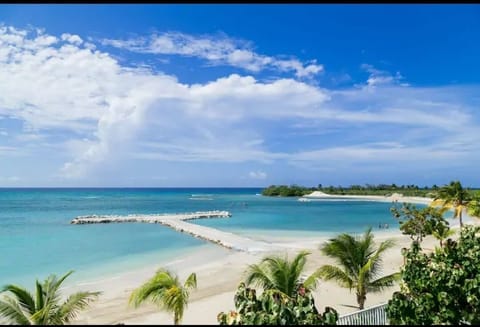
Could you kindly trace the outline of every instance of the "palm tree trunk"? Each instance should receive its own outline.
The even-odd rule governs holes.
[[[179,325],[180,323],[180,321],[179,316],[177,312],[174,312],[174,325]]]
[[[359,309],[362,310],[364,309],[364,305],[366,300],[366,296],[365,294],[361,294],[357,293],[357,302],[359,305]]]
[[[463,227],[462,213],[463,209],[459,212],[459,217],[460,229],[464,228]]]

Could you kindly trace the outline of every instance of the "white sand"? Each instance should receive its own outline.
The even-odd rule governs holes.
[[[395,193],[390,196],[363,195],[332,195],[319,191],[315,191],[310,194],[303,196],[303,198],[312,199],[328,199],[335,198],[355,200],[365,200],[387,202],[398,202],[403,203],[403,202],[423,204],[429,204],[433,201],[430,198],[405,196],[399,193]]]
[[[198,289],[191,292],[191,300],[183,319],[183,324],[217,324],[216,315],[222,311],[234,310],[233,298],[236,288],[243,277],[248,264],[257,263],[266,254],[241,252],[230,250],[228,255],[223,254],[215,258],[215,250],[211,250],[201,257],[198,252],[189,256],[184,261],[171,264],[167,267],[178,274],[183,281],[190,272],[197,272]],[[155,270],[162,266],[158,265],[105,280],[86,285],[71,287],[65,292],[72,292],[76,290],[101,290],[105,292],[99,300],[93,304],[88,310],[81,313],[74,324],[113,324],[121,322],[125,324],[173,324],[173,315],[162,311],[151,304],[145,304],[136,309],[128,307],[128,298],[132,290],[138,286],[154,274]],[[351,294],[348,289],[341,288],[333,282],[321,282],[314,293],[317,308],[323,312],[325,306],[332,306],[341,314],[358,310],[354,290]],[[398,234],[392,238],[390,233],[383,233],[377,232],[375,238],[378,242],[389,237],[396,240],[397,246],[385,253],[383,266],[385,275],[394,272],[402,265],[403,259],[400,253],[400,248],[409,246],[410,241],[409,237]],[[312,252],[307,261],[307,273],[311,273],[322,264],[333,263],[332,259],[323,256],[318,249],[319,245],[327,240],[318,238],[314,243],[312,239],[306,240],[303,248],[308,249]],[[367,294],[366,307],[387,302],[394,291],[398,290],[398,285],[378,294]],[[432,238],[426,238],[424,248],[431,249],[439,242]],[[271,252],[288,254],[290,258],[298,251],[299,243],[293,244],[295,250]]]
[[[319,237],[304,237],[296,241],[286,238],[282,241],[277,238],[271,239],[277,249],[266,252],[244,252],[210,247],[197,251],[163,266],[177,273],[183,282],[192,271],[197,273],[198,289],[191,292],[190,303],[184,315],[182,324],[218,324],[216,318],[219,312],[235,309],[233,301],[235,291],[249,264],[258,263],[262,257],[270,253],[288,254],[290,258],[301,249],[307,249],[312,252],[307,261],[307,273],[311,273],[323,264],[333,263],[332,259],[322,255],[317,248],[328,239],[324,236]],[[126,272],[114,277],[92,282],[91,284],[76,285],[64,290],[66,294],[79,290],[100,290],[104,292],[98,301],[91,305],[89,309],[81,313],[74,324],[115,324],[121,322],[125,324],[173,324],[173,314],[161,311],[152,304],[145,304],[136,309],[128,306],[128,298],[132,290],[151,277],[158,268],[162,267],[161,263],[153,264],[151,266],[139,268],[138,270]],[[334,307],[341,315],[358,310],[355,293],[339,287],[333,282],[320,282],[314,294],[317,307],[322,313],[325,306]],[[403,263],[401,248],[410,246],[411,240],[398,231],[375,231],[375,241],[380,242],[385,239],[390,238],[395,240],[396,246],[385,253],[383,260],[383,273],[388,274],[398,271]],[[393,292],[400,288],[396,285],[380,293],[367,295],[366,307],[384,303],[390,299]],[[432,237],[427,237],[422,246],[427,250],[432,250],[439,242]],[[426,203],[428,199],[395,196],[402,202]],[[359,196],[355,199],[368,199],[376,201],[392,201],[392,197]],[[309,197],[326,197],[327,195],[315,192]]]

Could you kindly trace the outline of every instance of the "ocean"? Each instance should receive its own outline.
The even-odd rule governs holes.
[[[229,210],[233,215],[229,218],[194,220],[190,222],[262,240],[269,235],[279,237],[324,236],[344,232],[360,233],[370,226],[375,232],[380,224],[388,224],[391,231],[398,231],[398,223],[390,213],[391,203],[367,201],[326,200],[303,202],[295,198],[262,197],[260,188],[33,188],[2,188],[0,194],[0,286],[9,283],[33,285],[35,278],[42,280],[52,273],[60,275],[72,269],[76,271],[68,280],[79,281],[144,267],[146,263],[171,261],[194,250],[218,246],[157,224],[128,223],[114,224],[70,225],[70,221],[77,216],[97,214],[147,214],[204,211],[213,210]]]

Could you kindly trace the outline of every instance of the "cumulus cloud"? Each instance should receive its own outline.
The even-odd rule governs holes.
[[[273,69],[284,72],[289,72],[293,71],[298,78],[313,76],[323,71],[323,65],[319,64],[314,60],[304,63],[295,58],[283,59],[276,57],[259,54],[254,51],[249,43],[224,36],[197,36],[176,32],[164,32],[166,33],[154,34],[147,38],[143,37],[139,38],[126,40],[106,39],[102,40],[102,44],[137,52],[170,55],[178,55],[201,58],[207,60],[211,63],[217,65],[228,65],[241,68],[253,72],[258,72],[265,69]]]
[[[64,41],[78,45],[82,44],[83,42],[83,41],[78,35],[74,35],[67,33],[65,33],[61,35],[61,39]]]
[[[372,65],[365,63],[361,65],[361,69],[369,73],[369,77],[365,83],[369,86],[375,86],[385,84],[395,84],[393,83],[399,84],[403,86],[408,86],[408,83],[399,83],[404,77],[397,71],[394,76],[389,71],[380,70],[376,68]]]
[[[237,163],[242,162],[259,162],[267,164],[282,162],[313,168],[334,167],[347,162],[367,166],[379,162],[390,163],[398,161],[427,165],[432,160],[446,167],[456,158],[479,159],[478,117],[474,113],[479,104],[471,102],[479,88],[446,87],[424,88],[404,86],[387,79],[389,75],[370,66],[363,67],[371,74],[366,86],[329,90],[287,77],[263,82],[252,76],[233,74],[200,84],[183,84],[174,77],[142,67],[125,67],[107,52],[97,50],[79,36],[64,33],[59,38],[38,30],[23,30],[2,26],[0,30],[0,116],[21,122],[23,131],[14,140],[35,145],[52,135],[65,152],[66,159],[60,169],[63,177],[80,179],[93,174],[96,168],[112,163],[120,165],[125,161]],[[163,51],[204,57],[209,60],[225,60],[228,53],[231,62],[265,66],[284,65],[283,69],[300,70],[295,62],[279,64],[277,58],[261,56],[232,44],[217,44],[211,39],[202,40],[170,37],[156,39],[155,47],[163,47]],[[1,144],[0,154],[12,156],[19,146]],[[152,46],[152,38],[138,44],[130,39],[129,48]],[[321,136],[325,130],[339,131],[334,140]],[[251,171],[249,178],[267,178],[263,171]]]

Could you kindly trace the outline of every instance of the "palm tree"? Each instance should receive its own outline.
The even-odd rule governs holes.
[[[129,302],[137,307],[143,302],[148,299],[154,303],[158,304],[161,308],[174,313],[174,324],[177,325],[181,322],[185,310],[188,304],[189,296],[189,290],[197,287],[196,273],[190,274],[183,286],[181,284],[177,276],[165,269],[159,269],[153,277],[137,289],[132,292]]]
[[[443,241],[449,237],[455,234],[455,231],[451,229],[444,225],[439,225],[436,230],[432,231],[432,235],[440,241],[440,247],[443,247]]]
[[[101,292],[78,292],[71,295],[60,305],[60,294],[59,290],[62,283],[74,271],[70,271],[58,279],[56,275],[51,275],[42,283],[36,282],[36,289],[35,296],[25,289],[19,286],[11,284],[4,286],[0,291],[10,293],[4,295],[3,299],[0,299],[0,316],[9,324],[34,325],[63,325],[72,321],[80,310],[84,309],[88,306],[90,302],[97,298]]]
[[[471,196],[468,190],[464,189],[459,181],[453,181],[448,185],[446,185],[439,189],[437,194],[431,204],[431,206],[440,206],[443,208],[447,209],[454,208],[454,218],[459,218],[460,228],[463,228],[462,212],[469,204],[471,200]]]
[[[480,191],[476,191],[478,192],[474,193],[468,206],[467,211],[470,216],[476,217],[480,217]]]
[[[281,292],[290,297],[292,297],[297,289],[302,284],[307,290],[312,290],[316,287],[316,283],[319,276],[317,272],[315,272],[305,279],[303,277],[304,269],[306,262],[306,257],[311,253],[304,251],[302,251],[296,255],[294,259],[290,262],[287,257],[283,258],[279,256],[268,256],[262,259],[260,264],[255,264],[249,265],[247,272],[246,283],[249,285],[253,284],[261,287],[265,290],[276,290]]]
[[[380,292],[386,287],[392,286],[394,282],[400,278],[400,273],[396,273],[378,278],[381,266],[381,256],[387,249],[391,248],[395,243],[391,240],[383,241],[375,251],[371,227],[365,233],[361,239],[355,238],[348,234],[344,233],[326,242],[320,249],[324,254],[337,260],[340,266],[324,265],[318,270],[322,278],[326,280],[336,280],[341,287],[352,289],[356,289],[356,295],[359,308],[363,310],[366,299],[367,292]]]

